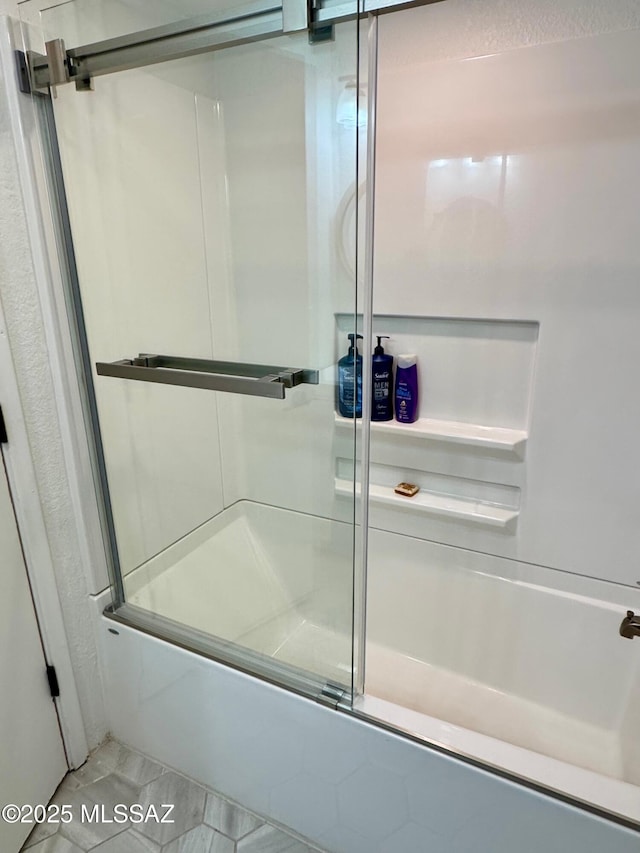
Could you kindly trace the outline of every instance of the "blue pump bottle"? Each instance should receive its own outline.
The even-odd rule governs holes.
[[[357,350],[357,339],[362,339],[362,335],[351,333],[347,336],[351,342],[348,351],[338,362],[338,411],[341,416],[349,418],[357,418],[362,417],[362,357]]]
[[[381,343],[382,339],[389,339],[387,335],[377,335],[377,345],[374,350],[372,365],[372,398],[371,421],[389,421],[393,419],[393,396],[392,392],[393,370],[393,356],[386,354]]]

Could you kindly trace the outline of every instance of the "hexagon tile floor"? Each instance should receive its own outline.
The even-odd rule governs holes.
[[[318,848],[251,813],[211,791],[114,741],[108,741],[92,755],[85,765],[65,777],[51,802],[60,806],[71,805],[72,822],[37,825],[22,848],[22,853],[155,853],[315,853]],[[165,814],[161,804],[174,804],[173,823],[164,823],[151,820],[137,824],[138,815],[150,813],[150,806],[156,806],[159,819]],[[115,804],[122,804],[121,816],[131,815],[132,822],[118,823],[92,819],[99,816],[112,817]],[[133,804],[143,807],[128,812]]]

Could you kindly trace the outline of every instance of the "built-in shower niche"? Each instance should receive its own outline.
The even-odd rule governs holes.
[[[376,527],[420,536],[420,515],[480,530],[513,533],[519,516],[539,323],[532,322],[390,315],[374,315],[374,334],[390,335],[384,349],[390,354],[415,353],[418,359],[420,405],[418,421],[410,425],[392,421],[371,423],[371,457],[368,496]],[[336,414],[335,494],[347,498],[354,494],[349,475],[347,446],[341,442],[350,438],[354,421]],[[335,320],[340,346],[353,326],[353,317],[339,315]],[[393,486],[408,481],[420,487],[419,493],[410,499],[396,494]]]
[[[433,516],[501,530],[508,529],[518,517],[520,500],[520,489],[513,486],[478,481],[420,470],[379,464],[372,461],[369,472],[369,505],[375,507],[385,507],[398,513]],[[353,484],[348,478],[350,467],[349,460],[338,458],[336,462],[337,475],[335,482],[335,493],[350,498],[353,494]],[[395,493],[394,488],[400,482],[410,482],[421,488],[417,494],[410,498]],[[356,492],[360,495],[360,484],[356,485]]]
[[[402,353],[415,353],[418,358],[420,403],[419,422],[409,429],[397,423],[399,441],[404,441],[410,434],[430,440],[449,441],[472,446],[523,452],[527,436],[534,364],[539,330],[538,322],[375,314],[373,320],[373,333],[389,335],[390,339],[385,342],[385,351],[395,356]],[[353,315],[340,314],[336,316],[337,359],[346,353],[348,344],[346,336],[353,328]],[[372,435],[378,430],[387,432],[392,428],[387,424],[372,424]],[[362,328],[360,317],[357,325]]]

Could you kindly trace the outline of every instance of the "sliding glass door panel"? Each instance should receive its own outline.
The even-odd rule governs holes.
[[[121,591],[116,600],[132,618],[144,612],[145,629],[155,617],[160,635],[169,624],[247,652],[251,660],[273,661],[316,679],[351,689],[354,539],[354,498],[336,490],[336,472],[354,482],[355,427],[336,429],[336,364],[347,348],[346,332],[354,329],[356,309],[356,217],[343,215],[344,200],[356,185],[357,151],[366,131],[358,117],[364,100],[358,89],[358,26],[355,19],[336,26],[331,41],[311,46],[304,31],[97,77],[92,92],[78,92],[73,85],[58,86],[53,110],[79,286],[73,309],[86,337],[87,393],[95,395],[99,432],[95,434],[106,472],[104,499],[115,533]],[[70,26],[71,9],[45,11],[47,30],[73,44],[85,14],[96,24],[89,6],[76,5],[75,29]]]

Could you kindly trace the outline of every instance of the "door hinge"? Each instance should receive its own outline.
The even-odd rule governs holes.
[[[55,667],[47,664],[46,670],[47,678],[49,685],[52,698],[56,698],[60,696],[60,691],[59,684]]]
[[[3,414],[2,408],[0,405],[0,443],[8,443],[8,439],[5,422]]]

